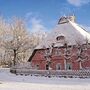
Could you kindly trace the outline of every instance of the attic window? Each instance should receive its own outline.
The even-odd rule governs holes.
[[[75,22],[75,16],[64,16],[60,18],[58,24],[62,24],[70,22],[69,21],[69,20],[73,22]]]
[[[68,21],[67,17],[61,17],[58,23],[59,24],[67,23]]]
[[[64,40],[66,38],[63,36],[58,36],[56,39],[57,41]]]

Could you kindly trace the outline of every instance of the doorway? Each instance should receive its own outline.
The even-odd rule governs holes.
[[[46,64],[46,70],[49,70],[49,66],[50,65]]]

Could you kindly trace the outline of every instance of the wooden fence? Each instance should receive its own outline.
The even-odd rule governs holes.
[[[37,70],[29,68],[11,68],[10,71],[12,73],[14,73],[18,75],[33,75],[40,76],[38,75],[43,76],[52,76],[63,77],[67,77],[74,78],[72,77],[86,78],[90,78],[90,70]]]

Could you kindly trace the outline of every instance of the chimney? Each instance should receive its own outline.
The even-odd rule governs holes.
[[[70,21],[75,22],[75,16],[74,15],[72,16],[64,16],[60,18],[58,24],[62,24],[67,23]]]

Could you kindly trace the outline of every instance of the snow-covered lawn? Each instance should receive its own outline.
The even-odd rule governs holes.
[[[65,78],[51,77],[52,78],[44,77],[28,76],[21,76],[19,75],[17,76],[13,74],[9,73],[9,69],[0,69],[0,90],[90,90],[90,79],[86,78],[88,79],[71,78]]]

